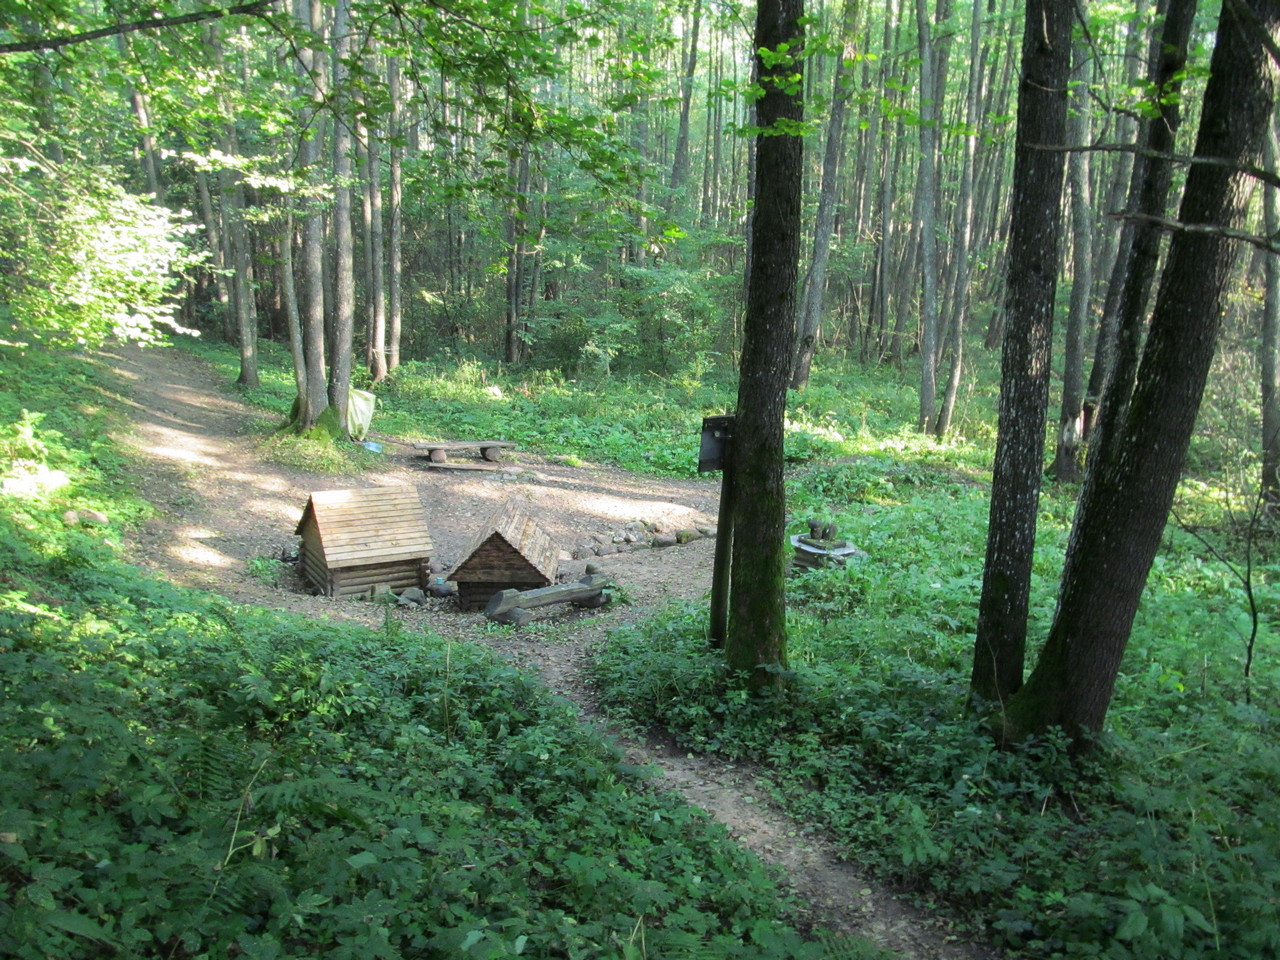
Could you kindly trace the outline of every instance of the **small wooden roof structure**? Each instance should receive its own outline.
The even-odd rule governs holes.
[[[560,549],[550,534],[522,509],[516,501],[508,499],[495,511],[472,539],[449,578],[457,582],[464,608],[479,603],[481,607],[493,592],[508,588],[525,589],[547,585],[554,582],[558,570]]]
[[[303,538],[301,557],[306,576],[330,596],[366,592],[374,581],[402,586],[416,584],[420,568],[434,552],[426,515],[416,488],[407,486],[320,491],[312,492],[295,532]]]

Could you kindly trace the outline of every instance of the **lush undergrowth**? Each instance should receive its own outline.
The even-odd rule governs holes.
[[[1251,581],[1261,612],[1252,677],[1244,678],[1246,640],[1252,627],[1241,583],[1190,534],[1170,530],[1130,644],[1103,748],[1088,763],[1070,763],[1061,743],[1047,739],[1021,751],[1000,752],[964,708],[986,529],[987,493],[957,471],[922,466],[897,449],[838,465],[812,465],[794,476],[790,502],[798,520],[808,513],[835,517],[842,533],[870,554],[846,569],[807,572],[789,581],[792,688],[775,702],[752,701],[726,681],[720,657],[706,648],[704,610],[676,609],[662,620],[612,637],[593,667],[609,710],[638,724],[664,724],[688,746],[761,762],[778,798],[801,818],[832,831],[852,857],[995,933],[1004,944],[1035,956],[1135,958],[1270,957],[1280,952],[1280,766],[1276,647],[1271,621],[1277,611],[1277,566],[1256,560]],[[1031,633],[1042,637],[1049,622],[1071,508],[1070,498],[1051,493],[1042,510]]]
[[[13,397],[0,395],[4,455],[28,472],[68,478],[60,492],[8,498],[0,577],[7,723],[6,794],[19,798],[1,823],[7,929],[38,937],[46,954],[108,941],[120,951],[192,955],[234,947],[256,957],[350,950],[364,937],[403,953],[466,949],[473,956],[682,956],[696,939],[716,955],[768,956],[800,951],[758,869],[684,808],[655,799],[527,680],[471,650],[388,629],[374,635],[279,621],[132,580],[103,552],[105,535],[62,526],[56,514],[68,505],[106,506],[125,517],[146,511],[105,482],[116,454],[93,421],[67,408],[105,406],[100,389],[75,365],[59,413],[27,415]],[[593,667],[608,709],[638,724],[663,723],[690,748],[760,761],[776,795],[801,818],[832,833],[854,858],[1031,957],[1250,958],[1280,955],[1280,712],[1275,624],[1280,582],[1273,531],[1234,522],[1247,514],[1210,480],[1186,483],[1154,569],[1119,681],[1104,742],[1088,761],[1071,761],[1055,739],[1000,753],[964,707],[987,520],[988,396],[972,396],[971,439],[938,443],[914,434],[913,390],[892,371],[825,371],[790,405],[791,530],[813,515],[830,519],[869,556],[845,568],[805,573],[789,581],[792,684],[784,697],[755,702],[729,683],[705,640],[705,611],[685,607],[608,640]],[[501,375],[465,364],[409,366],[380,388],[375,432],[401,438],[495,435],[543,452],[681,475],[693,472],[699,418],[731,406],[730,389],[713,378],[607,380],[595,385]],[[1045,489],[1032,598],[1031,636],[1043,637],[1052,613],[1075,490]],[[253,403],[284,416],[293,384],[270,350]],[[138,898],[161,861],[174,889]],[[234,357],[217,347],[200,351],[232,373]],[[199,918],[180,929],[157,922],[183,912]],[[1216,448],[1203,442],[1196,463],[1213,464]],[[334,468],[360,467],[340,448]]]
[[[115,410],[110,391],[78,357],[5,353],[0,368],[0,732],[0,953],[7,957],[446,957],[623,958],[873,956],[859,941],[807,945],[789,926],[769,875],[703,814],[646,787],[641,777],[538,683],[476,647],[403,631],[394,619],[375,632],[241,608],[149,580],[119,562],[111,541],[120,524],[147,510],[111,480],[121,463],[105,434]],[[78,510],[95,522],[73,522],[66,510]]]

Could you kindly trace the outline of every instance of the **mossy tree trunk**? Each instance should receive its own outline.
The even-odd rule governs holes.
[[[1212,59],[1195,154],[1215,161],[1190,165],[1177,228],[1173,234],[1134,388],[1124,416],[1103,455],[1090,459],[1072,534],[1054,622],[1036,668],[1001,717],[1003,735],[1016,740],[1060,726],[1083,748],[1089,741],[1081,735],[1102,730],[1138,603],[1171,507],[1214,352],[1239,243],[1222,235],[1244,223],[1254,180],[1242,169],[1258,161],[1271,115],[1278,69],[1266,48],[1280,40],[1280,2],[1274,0],[1224,4]]]
[[[752,689],[781,685],[786,664],[785,593],[785,499],[783,483],[783,418],[794,343],[802,205],[803,144],[800,132],[803,109],[799,46],[803,38],[803,0],[760,0],[754,41],[762,95],[757,103],[757,123],[764,132],[756,138],[757,172],[753,194],[752,240],[735,433],[731,449],[737,487],[726,659],[731,670],[749,672]]]

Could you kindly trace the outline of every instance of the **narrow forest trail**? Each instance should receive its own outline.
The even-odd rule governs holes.
[[[380,626],[388,607],[308,596],[296,582],[265,584],[250,574],[250,561],[297,549],[294,529],[310,490],[409,483],[419,488],[440,558],[451,563],[478,523],[504,498],[520,497],[540,521],[566,542],[616,530],[636,518],[677,526],[713,521],[719,491],[713,483],[637,477],[611,468],[571,468],[522,452],[508,471],[481,474],[427,471],[405,453],[386,457],[386,467],[346,478],[308,473],[267,461],[258,452],[269,418],[241,404],[206,364],[176,349],[119,347],[99,355],[124,383],[122,398],[132,411],[130,431],[120,438],[133,452],[138,490],[157,508],[157,515],[129,535],[125,548],[131,560],[176,583],[218,593],[231,601]],[[802,921],[813,928],[864,936],[911,960],[993,960],[999,953],[952,930],[944,919],[917,909],[840,858],[829,843],[771,803],[749,768],[683,752],[657,735],[643,741],[610,729],[583,674],[590,646],[611,629],[675,598],[699,599],[709,588],[713,543],[707,539],[678,547],[615,554],[596,561],[625,588],[633,603],[599,613],[554,616],[539,629],[511,632],[486,630],[483,615],[460,613],[447,605],[393,611],[409,627],[490,646],[519,665],[537,671],[551,689],[575,704],[584,722],[601,725],[616,738],[631,763],[654,769],[653,788],[675,791],[725,824],[736,840],[776,867],[804,905]]]

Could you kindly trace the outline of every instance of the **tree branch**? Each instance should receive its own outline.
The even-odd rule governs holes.
[[[1119,211],[1107,215],[1118,220],[1127,220],[1137,223],[1147,224],[1168,232],[1178,232],[1195,233],[1244,242],[1274,254],[1280,254],[1280,248],[1275,239],[1214,224],[1200,224],[1188,223],[1174,219],[1145,214]]]
[[[1280,188],[1280,174],[1255,165],[1238,163],[1215,157],[1169,153],[1127,144],[1098,144],[1086,146],[1072,146],[1029,144],[1028,148],[1050,152],[1095,152],[1130,153],[1153,159],[1188,165],[1197,164],[1223,167],[1233,171],[1242,173],[1273,187]]]
[[[237,14],[254,15],[264,13],[274,4],[275,0],[255,0],[251,2],[227,8],[215,8],[182,15],[141,20],[118,24],[89,31],[57,37],[45,37],[24,41],[0,43],[0,55],[43,50],[53,50],[106,37],[221,18]]]

